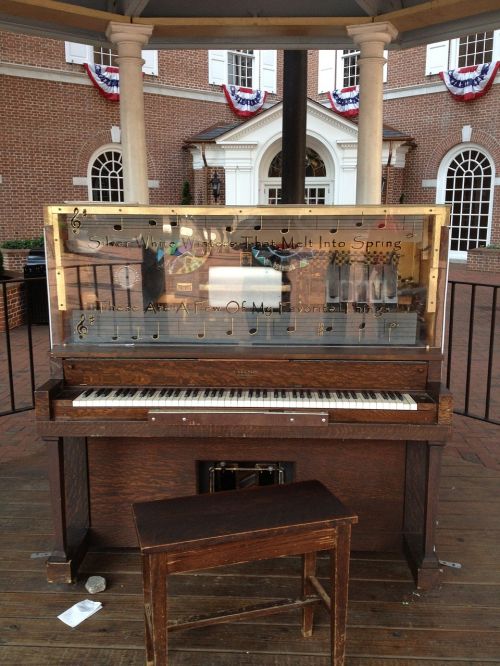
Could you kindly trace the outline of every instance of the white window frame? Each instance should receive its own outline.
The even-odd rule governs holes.
[[[277,52],[274,50],[254,50],[254,70],[253,75],[256,79],[252,81],[252,88],[261,90],[272,93],[277,93]],[[229,64],[228,63],[228,50],[208,50],[209,79],[209,83],[216,85],[228,85]]]
[[[324,188],[325,192],[325,201],[323,205],[333,205],[333,200],[334,182],[327,177],[318,178],[309,177],[305,179],[305,191],[306,189],[305,205],[309,205],[307,199],[307,190],[311,188]],[[278,177],[269,177],[261,182],[262,200],[263,205],[268,205],[269,201],[269,189],[274,188],[278,190],[282,188],[282,179]]]
[[[459,45],[460,39],[456,38],[454,39],[441,41],[428,44],[426,50],[426,61],[425,76],[436,75],[440,72],[458,68]],[[500,60],[500,30],[493,30],[493,49],[492,62]]]
[[[318,50],[318,92],[319,94],[346,87],[343,82],[344,70],[344,64],[345,56],[343,52],[347,50]],[[383,82],[387,83],[388,65],[387,61],[388,55],[388,51],[384,49],[384,57],[386,61],[383,68]]]
[[[74,64],[85,64],[94,65],[94,47],[89,45],[71,42],[65,42],[65,58],[66,62]],[[158,50],[143,50],[141,54],[144,61],[142,69],[143,73],[152,76],[158,76]]]
[[[489,244],[491,238],[492,224],[492,218],[494,203],[495,169],[495,163],[490,153],[482,146],[478,144],[467,142],[455,146],[444,156],[439,167],[437,176],[436,199],[436,204],[445,204],[446,194],[446,184],[448,172],[451,163],[460,153],[470,150],[476,150],[485,156],[490,163],[492,171],[491,178],[491,185],[489,202],[488,223],[486,239],[477,242],[482,243]],[[465,261],[467,258],[467,251],[455,250],[450,250],[449,256],[451,260]],[[451,241],[451,232],[450,234],[450,243]]]
[[[92,169],[97,158],[104,153],[111,152],[119,153],[122,157],[122,190],[121,188],[122,196],[121,202],[123,199],[124,192],[123,181],[123,155],[121,147],[114,143],[111,144],[100,146],[92,155],[89,161],[87,171],[88,195],[88,200],[91,202],[99,202],[108,203],[101,200],[98,201],[93,199],[92,173]]]

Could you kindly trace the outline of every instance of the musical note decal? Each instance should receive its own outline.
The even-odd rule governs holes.
[[[293,325],[289,325],[286,329],[288,333],[295,333],[297,329],[297,320],[295,316]]]
[[[156,333],[155,333],[151,336],[154,341],[155,339],[155,341],[159,339],[160,332],[159,329],[159,321],[157,324],[157,329]]]
[[[338,232],[339,228],[339,222],[340,224],[338,217],[337,219],[337,223],[335,228],[331,227],[329,231],[330,233],[331,234],[336,234]]]
[[[228,336],[232,336],[234,332],[234,320],[235,319],[231,318],[231,324],[230,329],[226,330],[226,335]]]
[[[390,323],[388,329],[388,341],[391,342],[391,335],[392,331],[399,327],[399,323],[394,321]]]
[[[290,230],[290,222],[288,219],[287,226],[282,228],[281,229],[281,233],[284,234],[288,234]]]
[[[249,329],[249,334],[252,336],[256,335],[259,329],[259,319],[257,316],[256,321],[256,326]]]
[[[115,334],[110,338],[114,341],[118,340],[119,338],[119,328],[117,324],[115,328]]]
[[[361,339],[363,334],[366,327],[366,322],[361,322],[358,326],[358,342],[361,342]]]
[[[132,335],[131,338],[132,340],[136,341],[140,339],[142,339],[141,332],[141,328],[140,326],[136,328],[137,332],[136,335]]]
[[[206,337],[206,325],[204,321],[203,324],[203,329],[197,333],[197,337],[200,339],[202,339]]]
[[[80,214],[84,219],[88,213],[84,208],[81,214],[78,207],[74,207],[73,215],[70,221],[70,225],[72,229],[72,231],[75,235],[79,234],[81,223]]]
[[[254,230],[258,231],[262,230],[262,217],[261,215],[259,222],[257,222],[254,226]]]

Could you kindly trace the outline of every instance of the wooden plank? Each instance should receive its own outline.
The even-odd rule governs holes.
[[[368,654],[393,655],[398,657],[426,659],[431,658],[468,658],[496,660],[500,651],[500,631],[464,632],[460,630],[408,629],[353,627],[347,631],[347,655],[360,656]],[[263,620],[252,624],[240,623],[202,628],[195,631],[174,633],[169,639],[172,649],[182,651],[196,649],[208,652],[229,650],[229,646],[239,646],[239,650],[256,654],[294,654],[325,655],[329,654],[329,628],[318,626],[309,640],[302,637],[298,626],[275,626]],[[56,619],[18,619],[14,622],[9,618],[0,620],[0,631],[4,644],[10,645],[91,647],[93,649],[103,647],[110,649],[141,649],[144,641],[142,622],[124,620],[116,624],[108,619],[103,609],[91,618],[76,631],[71,631]]]
[[[453,477],[449,476],[442,478],[440,485],[440,491],[439,495],[440,505],[444,502],[453,502],[460,503],[472,501],[479,501],[483,500],[492,503],[500,503],[500,494],[499,490],[500,484],[500,473],[495,477],[487,477],[479,482],[477,479],[466,477]]]
[[[449,630],[463,629],[471,632],[489,630],[498,632],[498,608],[473,608],[456,606],[452,607],[439,603],[430,605],[416,598],[408,602],[351,601],[349,604],[348,627],[411,628]],[[51,619],[83,597],[80,592],[60,592],[49,594],[26,592],[13,592],[2,596],[2,618],[22,618]],[[212,613],[255,603],[255,597],[227,596],[199,595],[171,595],[169,603],[172,619],[183,619],[199,612]],[[142,622],[143,614],[143,603],[141,595],[118,596],[109,590],[92,598],[102,602],[108,619],[114,622],[125,620]],[[277,626],[288,625],[297,626],[297,613],[283,613],[269,618],[269,622]],[[328,626],[328,618],[324,608],[318,608],[315,614],[314,626]],[[276,597],[259,597],[258,602],[267,602],[276,601]]]
[[[54,648],[3,646],[0,650],[0,664],[21,664],[25,666],[71,666],[88,663],[91,657],[93,666],[144,666],[145,657],[144,650],[128,650],[122,649],[112,650],[96,649],[91,652],[89,648]],[[172,666],[264,666],[329,666],[329,660],[325,657],[301,655],[258,655],[250,654],[230,652],[212,652],[208,664],[206,652],[188,651],[182,652],[172,651],[170,655]],[[363,657],[349,657],[348,666],[422,666],[422,661],[418,659],[402,659]],[[426,666],[491,666],[491,662],[479,660],[439,660],[432,659],[424,661]]]

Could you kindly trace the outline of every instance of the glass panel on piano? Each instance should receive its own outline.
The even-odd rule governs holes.
[[[194,208],[152,208],[99,206],[55,207],[47,208],[47,236],[53,345],[127,346],[184,345],[297,346],[439,346],[442,315],[438,314],[446,266],[446,254],[440,232],[447,219],[446,208],[400,207],[396,209],[377,207],[334,208],[330,207]]]

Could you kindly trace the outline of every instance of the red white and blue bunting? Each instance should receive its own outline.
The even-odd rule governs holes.
[[[341,89],[334,90],[328,93],[332,109],[339,114],[346,117],[353,117],[359,114],[359,86],[352,86]]]
[[[229,105],[235,114],[241,117],[248,117],[257,114],[263,107],[267,93],[260,90],[255,90],[248,88],[231,85],[227,86],[223,85],[223,90]]]
[[[105,98],[112,101],[119,101],[120,92],[119,89],[119,68],[110,66],[105,66],[97,64],[94,65],[84,64],[85,69],[89,77],[94,85]]]
[[[450,93],[457,99],[463,101],[470,101],[482,96],[488,91],[492,84],[498,69],[500,62],[482,64],[475,66],[471,66],[440,72],[439,75],[445,84]]]

